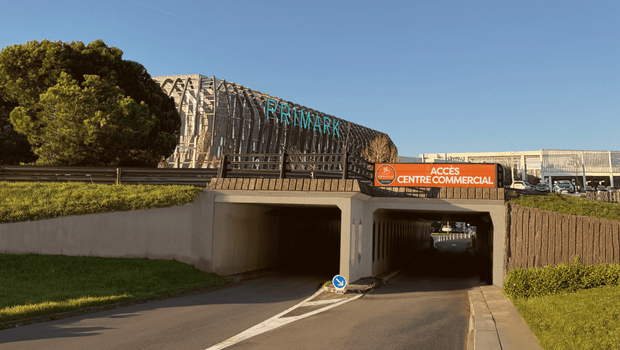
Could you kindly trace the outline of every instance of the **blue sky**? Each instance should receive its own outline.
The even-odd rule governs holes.
[[[124,58],[142,63],[152,76],[187,74],[214,76],[387,133],[397,145],[401,156],[416,156],[421,153],[506,151],[552,149],[620,150],[620,1],[342,1],[150,0],[96,0],[55,1],[25,0],[3,4],[0,16],[0,47],[40,40],[91,42],[97,38],[123,50]]]

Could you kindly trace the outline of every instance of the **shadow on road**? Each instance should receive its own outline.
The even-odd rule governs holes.
[[[400,264],[403,271],[387,284],[400,284],[403,288],[386,288],[382,287],[372,292],[376,294],[385,294],[417,291],[421,292],[466,290],[476,286],[488,284],[480,278],[485,275],[479,258],[468,247],[469,239],[459,239],[435,243],[435,247],[411,256]]]

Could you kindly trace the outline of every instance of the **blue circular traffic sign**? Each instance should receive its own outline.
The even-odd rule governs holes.
[[[347,284],[347,282],[344,276],[340,275],[333,276],[332,283],[336,289],[344,289]]]

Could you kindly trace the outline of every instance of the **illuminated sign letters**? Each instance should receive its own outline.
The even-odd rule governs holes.
[[[317,131],[322,134],[327,135],[333,135],[340,139],[339,126],[340,120],[333,119],[327,116],[321,116],[317,114],[312,117],[310,111],[305,112],[302,108],[299,111],[299,115],[296,107],[291,108],[286,102],[280,102],[280,112],[279,121],[280,123],[290,125],[292,118],[293,126],[308,130]],[[265,115],[267,120],[269,120],[269,112],[273,112],[275,115],[278,108],[278,103],[272,99],[267,99],[266,110]],[[273,119],[278,120],[278,118]]]

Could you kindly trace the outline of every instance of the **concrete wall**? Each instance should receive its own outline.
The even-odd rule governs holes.
[[[501,287],[504,279],[503,265],[504,260],[505,222],[504,200],[488,200],[384,197],[373,197],[357,192],[206,190],[191,204],[170,208],[76,216],[29,222],[0,225],[0,253],[27,253],[117,257],[144,257],[156,259],[175,259],[195,266],[204,271],[225,275],[272,266],[278,257],[281,244],[289,244],[281,237],[292,224],[281,217],[269,215],[269,207],[298,205],[306,208],[315,206],[338,208],[340,212],[340,267],[340,272],[349,282],[378,273],[389,266],[389,260],[373,262],[373,254],[377,260],[378,247],[372,248],[376,237],[373,228],[376,212],[380,210],[479,212],[489,213],[492,225],[493,283]],[[394,247],[403,242],[402,229],[410,234],[424,232],[427,227],[403,228],[403,223],[391,223],[395,227],[385,232],[393,236],[386,241]],[[331,218],[323,220],[330,227],[339,224]],[[389,250],[389,256],[397,256],[397,251]]]
[[[205,234],[212,219],[205,215],[213,205],[209,200],[207,192],[203,192],[193,203],[175,207],[146,210],[72,216],[28,222],[12,223],[0,225],[0,253],[17,254],[29,253],[55,255],[113,257],[133,257],[159,259],[173,259],[193,265],[204,271],[210,271],[210,258],[211,240]]]
[[[392,268],[400,266],[407,257],[422,251],[430,247],[431,243],[431,222],[422,220],[412,220],[394,219],[390,218],[387,212],[375,212],[373,226],[373,240],[372,249],[373,259],[372,274],[377,275]]]
[[[228,275],[265,268],[276,265],[279,251],[279,225],[278,218],[268,215],[270,207],[254,204],[216,203],[215,208],[213,230],[213,260],[212,271],[221,275]]]

